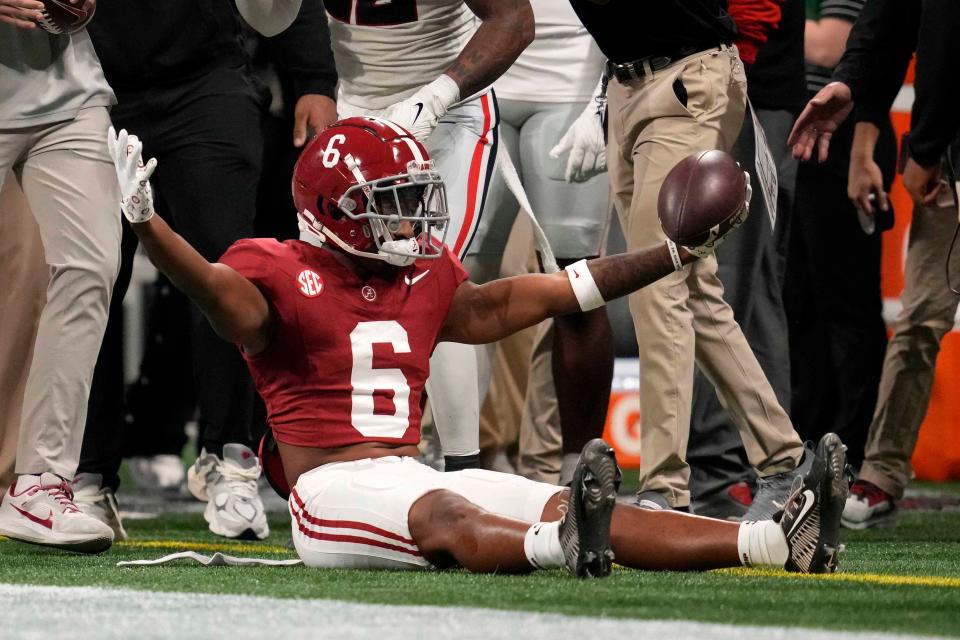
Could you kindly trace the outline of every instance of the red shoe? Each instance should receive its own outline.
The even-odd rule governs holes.
[[[849,497],[846,501],[841,520],[842,526],[853,529],[864,529],[888,522],[896,516],[896,509],[892,495],[872,483],[862,480],[858,480],[852,485]]]

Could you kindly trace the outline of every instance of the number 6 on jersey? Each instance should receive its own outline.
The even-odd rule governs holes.
[[[373,368],[373,344],[390,344],[395,353],[411,353],[406,330],[397,321],[370,321],[358,323],[350,335],[353,359],[353,366],[351,375],[352,393],[351,423],[364,437],[378,437],[399,438],[403,437],[409,425],[409,401],[410,389],[406,376],[399,368]],[[374,395],[376,391],[393,391],[394,410],[392,414],[374,414]]]

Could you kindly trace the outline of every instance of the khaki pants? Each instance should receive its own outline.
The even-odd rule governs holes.
[[[15,478],[14,468],[24,392],[28,371],[26,364],[31,361],[39,317],[45,301],[45,289],[48,278],[43,259],[43,249],[37,225],[31,214],[24,195],[11,171],[7,173],[0,191],[0,283],[0,314],[3,330],[0,334],[0,489],[5,490]]]
[[[794,468],[804,448],[775,395],[723,297],[714,256],[697,261],[630,296],[630,306],[635,325],[640,357],[641,451],[640,488],[662,493],[673,507],[689,505],[689,468],[685,460],[691,412],[694,359],[716,389],[721,403],[729,411],[741,435],[751,464],[762,477]],[[730,149],[738,135],[744,117],[746,82],[742,66],[735,49],[721,48],[692,55],[641,79],[624,82],[611,79],[608,91],[609,119],[608,165],[618,213],[630,251],[664,242],[656,207],[661,182],[672,167],[686,156],[703,149]]]
[[[910,230],[901,300],[903,307],[896,321],[894,333],[886,349],[876,408],[868,436],[864,463],[858,478],[871,482],[899,500],[911,476],[910,460],[929,401],[941,339],[953,326],[959,298],[948,289],[944,267],[957,222],[957,209],[952,200],[948,186],[944,185],[942,199],[934,207],[915,207]],[[950,266],[952,277],[960,276],[960,257],[955,250]]]
[[[0,131],[0,177],[13,168],[39,228],[47,270],[46,302],[39,317],[35,346],[25,386],[15,472],[19,475],[51,472],[72,479],[79,460],[91,378],[105,327],[112,287],[118,271],[120,244],[119,186],[106,146],[106,131],[111,121],[105,107],[82,109],[74,120],[48,125]],[[0,326],[4,341],[18,339],[10,332],[20,331],[20,349],[23,354],[23,328],[7,320],[7,313],[14,313],[21,302],[3,305]]]

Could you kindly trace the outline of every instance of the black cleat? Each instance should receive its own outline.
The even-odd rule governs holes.
[[[610,530],[612,514],[621,477],[613,449],[601,439],[593,439],[585,445],[571,481],[568,510],[560,524],[559,535],[567,568],[579,578],[605,577],[610,574],[614,555],[610,547]]]
[[[796,479],[793,491],[780,518],[780,523],[790,552],[785,567],[788,571],[804,573],[834,573],[837,568],[837,559],[842,547],[839,540],[841,517],[848,492],[846,473],[845,447],[836,434],[829,433],[820,438],[810,470],[804,477]]]

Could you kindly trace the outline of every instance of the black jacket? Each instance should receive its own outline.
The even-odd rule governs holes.
[[[95,17],[88,28],[107,79],[118,95],[133,94],[153,88],[171,86],[197,78],[218,67],[242,67],[249,61],[242,43],[239,14],[231,0],[99,0]],[[321,0],[304,0],[298,18],[290,28],[271,39],[271,49],[276,52],[277,64],[292,73],[297,94],[315,93],[334,98],[337,79],[330,43],[329,32]]]
[[[851,32],[844,54],[832,77],[849,85],[857,105],[856,120],[878,123],[886,120],[914,51],[917,55],[915,86],[916,95],[911,118],[910,155],[922,166],[931,166],[937,163],[947,147],[954,139],[960,126],[960,111],[955,107],[960,101],[960,87],[955,78],[955,64],[960,58],[960,2],[952,0],[870,0],[865,6]]]

